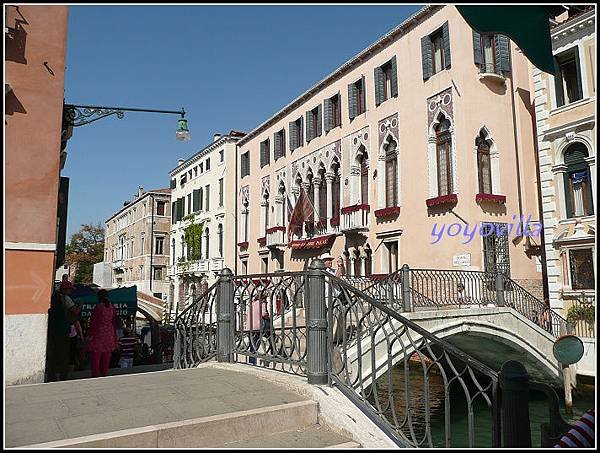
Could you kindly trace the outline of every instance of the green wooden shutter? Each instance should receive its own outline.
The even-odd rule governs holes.
[[[321,136],[322,134],[322,106],[320,103],[317,108],[317,125],[316,136]]]
[[[176,220],[179,221],[183,218],[184,214],[184,198],[179,198],[177,201],[177,216]]]
[[[398,95],[398,91],[397,70],[397,65],[396,56],[394,56],[391,60],[392,71],[391,76],[391,96],[393,97],[397,97]]]
[[[177,203],[176,200],[174,204],[172,201],[171,205],[172,211],[172,223],[176,223],[176,207]]]
[[[201,186],[198,190],[199,206],[199,210],[203,210],[203,190]]]
[[[423,79],[426,80],[432,76],[433,68],[433,64],[432,45],[431,40],[429,36],[424,36],[426,37],[421,38],[422,66],[423,70]]]
[[[564,177],[564,192],[566,208],[566,215],[568,219],[574,217],[574,211],[571,198],[572,193],[571,186],[571,180],[569,172],[563,173]]]
[[[199,195],[199,191],[196,189],[194,189],[193,192],[193,212],[198,212],[199,210],[199,201],[198,197]]]
[[[315,132],[313,128],[313,121],[311,120],[313,115],[312,111],[308,111],[307,113],[306,111],[306,138],[307,142],[308,142],[314,138],[314,134]]]
[[[483,62],[483,52],[481,42],[481,34],[474,30],[473,31],[473,41],[474,59],[474,63],[480,66]]]
[[[303,119],[302,115],[299,119],[299,135],[298,133],[299,141],[299,146],[303,146],[304,144],[304,130]]]
[[[324,104],[324,125],[325,133],[328,133],[332,128],[333,121],[333,117],[332,104],[331,99],[325,99]]]
[[[170,184],[170,188],[172,189],[176,188],[176,179],[171,179]]]
[[[375,100],[376,106],[380,105],[384,100],[384,80],[382,68],[380,67],[375,67],[374,71],[375,89]]]
[[[291,152],[298,147],[297,138],[297,136],[296,123],[292,121],[293,122],[289,122],[289,144],[290,152]]]
[[[448,22],[445,22],[442,27],[443,40],[444,50],[444,60],[445,68],[449,68],[451,65],[450,39],[449,36],[449,27]]]
[[[206,204],[205,208],[208,212],[210,209],[210,187],[208,184],[206,187],[205,185],[205,190]]]
[[[281,134],[277,131],[274,135],[274,159],[276,160],[280,158],[281,156]]]
[[[361,80],[362,88],[362,97],[363,113],[367,111],[366,100],[366,83],[365,76],[362,76]]]
[[[558,59],[554,56],[555,70],[554,80],[555,84],[556,104],[557,108],[565,104],[564,98],[562,78],[562,73],[560,70]]]
[[[510,63],[509,42],[506,36],[498,34],[494,36],[496,67],[502,71],[506,72],[510,71]]]
[[[351,120],[356,117],[357,103],[357,92],[356,87],[354,83],[352,83],[348,85],[348,94],[349,116],[350,120]]]

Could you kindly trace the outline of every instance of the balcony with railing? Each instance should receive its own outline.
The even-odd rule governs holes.
[[[292,233],[290,247],[294,249],[316,249],[324,247],[329,244],[332,239],[339,233],[339,217],[337,218],[338,222],[336,222],[336,218],[330,219],[323,217],[316,221],[313,220],[305,221],[302,226]]]
[[[370,206],[367,204],[359,204],[351,206],[345,207],[341,209],[341,231],[361,230],[368,229],[369,225],[369,220]]]
[[[272,247],[284,246],[287,244],[286,237],[286,226],[275,226],[273,227],[267,228],[266,233],[266,247]]]
[[[502,72],[498,66],[495,62],[484,62],[480,64],[479,79],[485,79],[490,80],[504,85],[506,79]]]
[[[198,260],[192,260],[188,261],[180,260],[177,265],[177,269],[176,273],[178,274],[202,272],[208,272],[210,269],[210,259],[200,259]]]

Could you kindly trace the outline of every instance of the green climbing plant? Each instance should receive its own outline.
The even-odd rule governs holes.
[[[183,218],[191,223],[184,228],[184,242],[186,246],[189,251],[188,261],[193,261],[198,260],[202,257],[200,256],[202,235],[204,227],[203,223],[199,224],[195,223],[195,215],[189,215]]]
[[[593,305],[574,305],[569,308],[567,315],[567,321],[572,324],[574,324],[579,321],[584,321],[590,324],[594,322],[595,312]]]

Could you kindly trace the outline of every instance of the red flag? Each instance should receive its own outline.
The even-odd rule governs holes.
[[[314,207],[305,192],[303,188],[301,188],[299,197],[293,209],[290,219],[287,232],[288,236],[288,242],[292,241],[290,236],[294,233],[299,236],[304,222],[311,219],[314,212]]]

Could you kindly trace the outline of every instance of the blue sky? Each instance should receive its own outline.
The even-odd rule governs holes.
[[[311,86],[418,10],[419,5],[379,6],[74,6],[70,6],[65,87],[66,103],[172,110],[186,109],[192,140],[188,142],[175,141],[177,116],[146,113],[127,113],[122,120],[112,116],[75,129],[67,147],[68,156],[63,175],[70,177],[68,228],[68,237],[86,223],[103,222],[133,196],[139,185],[149,189],[169,187],[169,170],[176,166],[178,158],[187,158],[210,142],[214,133],[233,129],[250,131]]]

